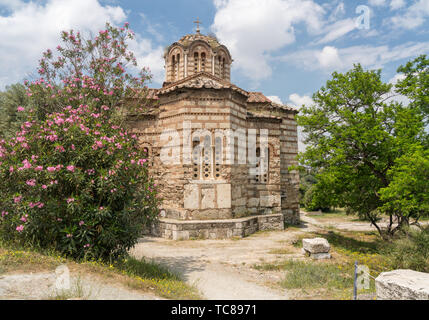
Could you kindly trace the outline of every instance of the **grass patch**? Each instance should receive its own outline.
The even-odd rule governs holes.
[[[155,279],[165,279],[181,281],[181,277],[177,274],[172,272],[166,267],[158,264],[152,261],[148,261],[144,259],[139,260],[133,257],[129,257],[123,261],[116,264],[116,267],[122,271],[125,271],[128,275],[137,276],[144,278]]]
[[[353,286],[353,279],[352,274],[348,268],[331,264],[326,264],[300,261],[290,260],[283,264],[283,268],[287,271],[285,278],[281,283],[281,286],[288,289],[293,289],[298,288],[302,289],[319,288],[334,288],[341,289],[348,288]]]
[[[38,253],[38,252],[29,251],[25,249],[17,250],[19,249],[6,248],[0,244],[0,269],[3,273],[12,272],[39,272],[43,271],[52,270],[64,263],[68,260],[58,255],[56,255],[51,253],[47,254]]]
[[[429,272],[429,226],[419,230],[409,230],[406,234],[386,245],[382,250],[384,254],[388,257],[392,268],[397,269],[410,269],[422,272]]]
[[[330,231],[326,233],[314,233],[318,237],[322,237],[328,240],[331,246],[355,252],[364,253],[377,253],[379,249],[380,243],[382,240],[378,238],[374,232],[358,232],[346,231],[344,232]]]

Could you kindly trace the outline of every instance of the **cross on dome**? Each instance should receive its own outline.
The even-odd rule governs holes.
[[[200,33],[200,30],[199,25],[202,24],[198,17],[197,16],[197,20],[192,23],[198,24],[197,25],[197,27],[196,32],[199,33]]]

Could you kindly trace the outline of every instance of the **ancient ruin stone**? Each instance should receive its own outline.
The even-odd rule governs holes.
[[[311,254],[328,253],[330,250],[330,246],[327,240],[323,238],[315,238],[311,239],[304,239],[302,240],[303,248],[305,251],[310,253]]]
[[[377,299],[382,300],[429,300],[429,274],[405,269],[400,269],[381,273],[375,280]]]

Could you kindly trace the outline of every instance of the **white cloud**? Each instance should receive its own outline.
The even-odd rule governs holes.
[[[287,104],[290,105],[298,109],[302,107],[302,105],[306,105],[304,106],[308,107],[314,104],[314,102],[312,98],[310,96],[306,95],[300,96],[299,94],[295,93],[289,96],[290,103]]]
[[[334,68],[342,63],[341,62],[338,52],[338,49],[334,47],[330,46],[325,46],[322,51],[318,52],[316,52],[316,57],[321,67],[326,69],[329,68]]]
[[[356,29],[356,23],[355,19],[353,19],[349,18],[349,19],[340,20],[326,27],[324,31],[324,32],[328,33],[325,36],[316,42],[317,44],[321,44],[330,42],[335,40]]]
[[[418,56],[423,52],[429,52],[429,42],[416,43],[414,42],[410,42],[393,47],[387,45],[379,46],[355,46],[339,49],[328,45],[321,50],[304,50],[283,56],[280,60],[301,65],[308,70],[324,70],[328,72],[337,71],[342,71],[351,68],[356,63],[361,63],[363,67],[372,68],[382,68],[385,63]]]
[[[302,22],[307,27],[307,31],[313,34],[319,33],[322,27],[323,8],[311,0],[213,0],[217,10],[212,28],[222,43],[228,47],[235,61],[233,66],[249,78],[255,80],[266,78],[271,75],[272,70],[268,62],[271,53],[295,41],[295,25]]]
[[[165,64],[163,56],[163,47],[161,46],[154,48],[151,41],[143,38],[136,34],[136,39],[130,43],[129,49],[134,52],[139,67],[149,67],[150,71],[153,76],[153,81],[157,83],[163,83],[165,75],[164,64]]]
[[[390,9],[392,10],[396,10],[402,8],[406,6],[406,4],[405,0],[392,0],[390,4]]]
[[[42,52],[49,48],[54,49],[60,42],[60,32],[64,30],[75,29],[85,34],[90,32],[95,33],[102,29],[107,21],[117,25],[124,22],[126,18],[126,14],[120,6],[101,5],[98,0],[49,0],[45,2],[24,2],[17,0],[10,1],[0,0],[0,6],[6,7],[10,12],[0,16],[0,88],[7,84],[19,81],[35,72],[37,61],[41,58]],[[139,61],[160,62],[150,57],[157,52],[158,48],[152,49],[151,43],[139,38],[150,50],[136,52],[136,56]]]
[[[301,108],[304,104],[307,108],[308,107],[315,104],[313,100],[310,96],[306,95],[302,96],[296,93],[294,93],[289,96],[290,103],[289,101],[288,105],[296,108],[297,109]],[[301,152],[305,151],[306,147],[305,143],[304,142],[305,138],[305,134],[303,132],[303,128],[300,126],[298,126],[298,150]]]
[[[386,1],[387,0],[369,0],[368,3],[373,6],[385,6],[387,4]]]
[[[277,103],[283,105],[283,103],[280,97],[276,96],[268,96],[266,97],[272,101],[272,102]]]
[[[407,8],[405,12],[397,15],[387,20],[393,27],[398,28],[402,28],[410,30],[418,27],[422,25],[426,20],[429,16],[429,0],[417,0],[414,4]]]

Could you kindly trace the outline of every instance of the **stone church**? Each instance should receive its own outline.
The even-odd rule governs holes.
[[[275,103],[259,92],[249,92],[231,83],[230,72],[233,60],[228,49],[213,36],[203,35],[197,27],[196,33],[187,35],[165,49],[166,80],[160,89],[150,89],[147,98],[151,105],[142,113],[130,119],[131,130],[137,134],[142,147],[148,149],[150,161],[149,169],[157,184],[163,199],[159,222],[153,225],[150,232],[155,235],[172,239],[213,238],[243,237],[259,230],[284,229],[285,224],[295,224],[299,222],[299,176],[297,172],[287,170],[291,165],[295,165],[298,150],[296,110],[287,106]]]

